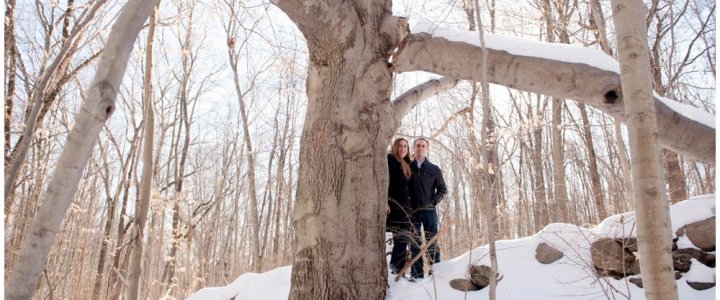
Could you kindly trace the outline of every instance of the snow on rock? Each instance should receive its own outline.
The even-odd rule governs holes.
[[[237,278],[234,282],[227,286],[223,287],[217,287],[205,288],[198,291],[189,296],[186,300],[211,300],[209,299],[225,300],[234,298],[237,299],[287,299],[290,291],[290,284],[291,266],[280,267],[264,273],[246,273]]]
[[[595,228],[589,229],[573,225],[554,223],[548,225],[535,235],[515,240],[503,240],[496,243],[500,276],[504,276],[497,286],[498,299],[593,299],[618,298],[645,299],[644,290],[623,279],[617,280],[610,277],[597,278],[593,270],[589,244],[603,237],[623,237],[636,236],[633,227],[634,217],[631,212],[607,218]],[[468,279],[468,265],[489,265],[488,246],[484,245],[457,257],[433,265],[434,277],[415,283],[403,279],[396,283],[393,276],[388,273],[388,288],[386,300],[441,299],[449,300],[472,299],[488,299],[488,288],[477,291],[463,292],[450,287],[452,279]],[[188,299],[240,299],[287,299],[290,288],[290,265],[261,274],[246,273],[242,275],[234,282],[226,287],[201,289],[192,295]],[[705,219],[714,215],[715,195],[703,195],[672,205],[671,210],[673,232],[686,224]],[[688,285],[686,281],[714,282],[714,270],[693,259],[691,271],[677,281],[680,299],[715,299],[715,287],[704,290],[696,290]],[[545,265],[537,261],[535,254],[537,246],[543,242],[563,252],[564,256],[553,263]]]
[[[672,206],[670,211],[671,219],[671,225],[673,234],[673,238],[677,237],[675,233],[680,228],[688,224],[707,219],[715,215],[715,194],[696,196],[684,201],[682,201]],[[637,232],[634,213],[629,212],[623,214],[611,216],[602,221],[598,226],[594,228],[594,231],[601,235],[609,237],[637,237]]]
[[[685,277],[686,281],[691,282],[707,283],[711,283],[715,282],[715,269],[706,266],[697,260],[693,258],[691,261],[691,269],[686,273]]]

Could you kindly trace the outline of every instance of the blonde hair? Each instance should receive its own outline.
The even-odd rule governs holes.
[[[409,144],[407,140],[403,138],[397,138],[393,143],[391,149],[391,153],[396,160],[400,162],[403,172],[406,178],[410,180],[411,174],[411,169],[409,165],[405,159],[412,160],[409,149]],[[400,157],[399,153],[400,145],[404,141],[408,148],[408,152],[405,157]]]

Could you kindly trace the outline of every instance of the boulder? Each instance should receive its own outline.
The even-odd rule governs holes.
[[[489,285],[490,281],[489,279],[492,273],[491,267],[483,265],[479,266],[470,266],[469,270],[471,281],[481,289]],[[498,273],[496,275],[497,283],[503,278]]]
[[[642,279],[639,277],[635,277],[637,278],[630,278],[629,281],[630,282],[634,284],[640,288],[644,288],[643,287]]]
[[[689,261],[690,258],[694,258],[703,264],[708,267],[715,268],[715,255],[713,254],[704,252],[704,251],[692,248],[685,248],[683,249],[674,250],[672,253],[673,260],[685,260]]]
[[[476,291],[482,289],[477,286],[471,281],[466,279],[454,279],[450,281],[450,286],[457,290],[465,292],[466,291]]]
[[[637,238],[623,238],[621,241],[623,247],[631,252],[638,252],[638,249]]]
[[[640,264],[640,260],[636,260],[636,261],[632,263],[628,269],[628,274],[634,275],[638,275],[641,274]]]
[[[705,251],[715,251],[715,217],[713,217],[700,221],[688,224],[682,227],[676,232],[677,236],[686,235],[695,246]]]
[[[564,256],[562,252],[543,242],[538,245],[536,249],[536,254],[535,256],[538,261],[543,264],[550,264],[558,260]]]
[[[630,266],[637,258],[629,250],[625,249],[620,241],[612,238],[603,238],[596,241],[591,244],[591,255],[593,263],[597,269],[601,270],[600,274],[606,273],[601,271],[613,272],[620,274],[627,274]]]

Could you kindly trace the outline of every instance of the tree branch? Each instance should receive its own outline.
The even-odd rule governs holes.
[[[583,102],[611,115],[621,121],[625,120],[622,94],[619,73],[586,64],[513,54],[505,50],[488,48],[488,80],[492,83],[524,91]],[[434,37],[427,33],[409,34],[406,44],[398,55],[393,67],[398,73],[421,70],[459,79],[481,81],[481,47],[463,42],[450,41],[440,37]],[[696,160],[715,163],[715,127],[694,120],[674,111],[655,97],[660,144],[666,147]],[[542,47],[556,47],[563,53],[572,53],[567,45],[556,45],[543,43]],[[585,51],[588,49],[578,48],[577,51]]]
[[[340,40],[341,37],[345,38],[350,35],[347,32],[359,28],[360,21],[354,7],[347,2],[343,1],[318,0],[312,1],[285,0],[271,0],[271,2],[279,8],[296,24],[307,40],[309,49],[316,47],[323,49],[344,48],[345,44],[354,42],[354,40]],[[350,21],[353,25],[347,26]]]
[[[432,79],[413,88],[405,92],[401,95],[392,103],[395,110],[395,117],[398,122],[414,107],[422,101],[454,87],[458,82],[458,80],[451,79],[447,77],[443,77],[438,79]]]

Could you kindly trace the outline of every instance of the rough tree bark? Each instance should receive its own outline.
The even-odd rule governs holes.
[[[46,200],[40,208],[29,229],[30,235],[24,240],[19,258],[6,284],[5,299],[27,299],[32,297],[49,252],[62,221],[72,201],[79,180],[90,156],[101,129],[114,110],[116,96],[135,40],[156,1],[146,1],[134,0],[125,5],[109,36],[104,52],[100,61],[87,99],[77,117],[75,125],[69,134],[67,142],[60,157],[54,174],[46,192]]]
[[[304,33],[310,53],[307,85],[308,107],[301,138],[299,178],[293,224],[295,236],[293,246],[295,253],[291,277],[290,299],[384,299],[387,280],[385,265],[383,235],[384,228],[386,189],[378,188],[387,184],[385,148],[397,123],[385,121],[395,119],[389,98],[392,87],[392,74],[386,63],[388,54],[397,45],[396,28],[389,17],[391,12],[389,1],[373,6],[363,1],[353,2],[317,1],[306,3],[299,1],[275,1],[278,5]]]
[[[678,299],[677,288],[674,276],[671,253],[672,237],[669,211],[658,141],[658,129],[653,101],[652,75],[651,74],[646,25],[643,19],[636,16],[645,15],[646,9],[641,0],[611,0],[618,41],[618,58],[621,65],[621,76],[623,83],[623,92],[628,98],[625,104],[630,142],[634,192],[636,207],[638,245],[642,275],[645,296],[649,299]]]
[[[399,46],[407,31],[406,21],[391,15],[391,0],[346,2],[326,1],[274,1],[304,33],[309,49],[309,66],[307,80],[308,107],[301,138],[299,178],[296,201],[293,218],[295,255],[292,269],[290,299],[384,299],[387,280],[386,262],[384,256],[384,228],[386,199],[387,171],[385,150],[402,117],[425,93],[423,89],[414,90],[392,104],[389,98],[393,85],[392,70],[388,65],[388,59],[394,49]],[[444,81],[431,81],[426,86],[433,90]]]

